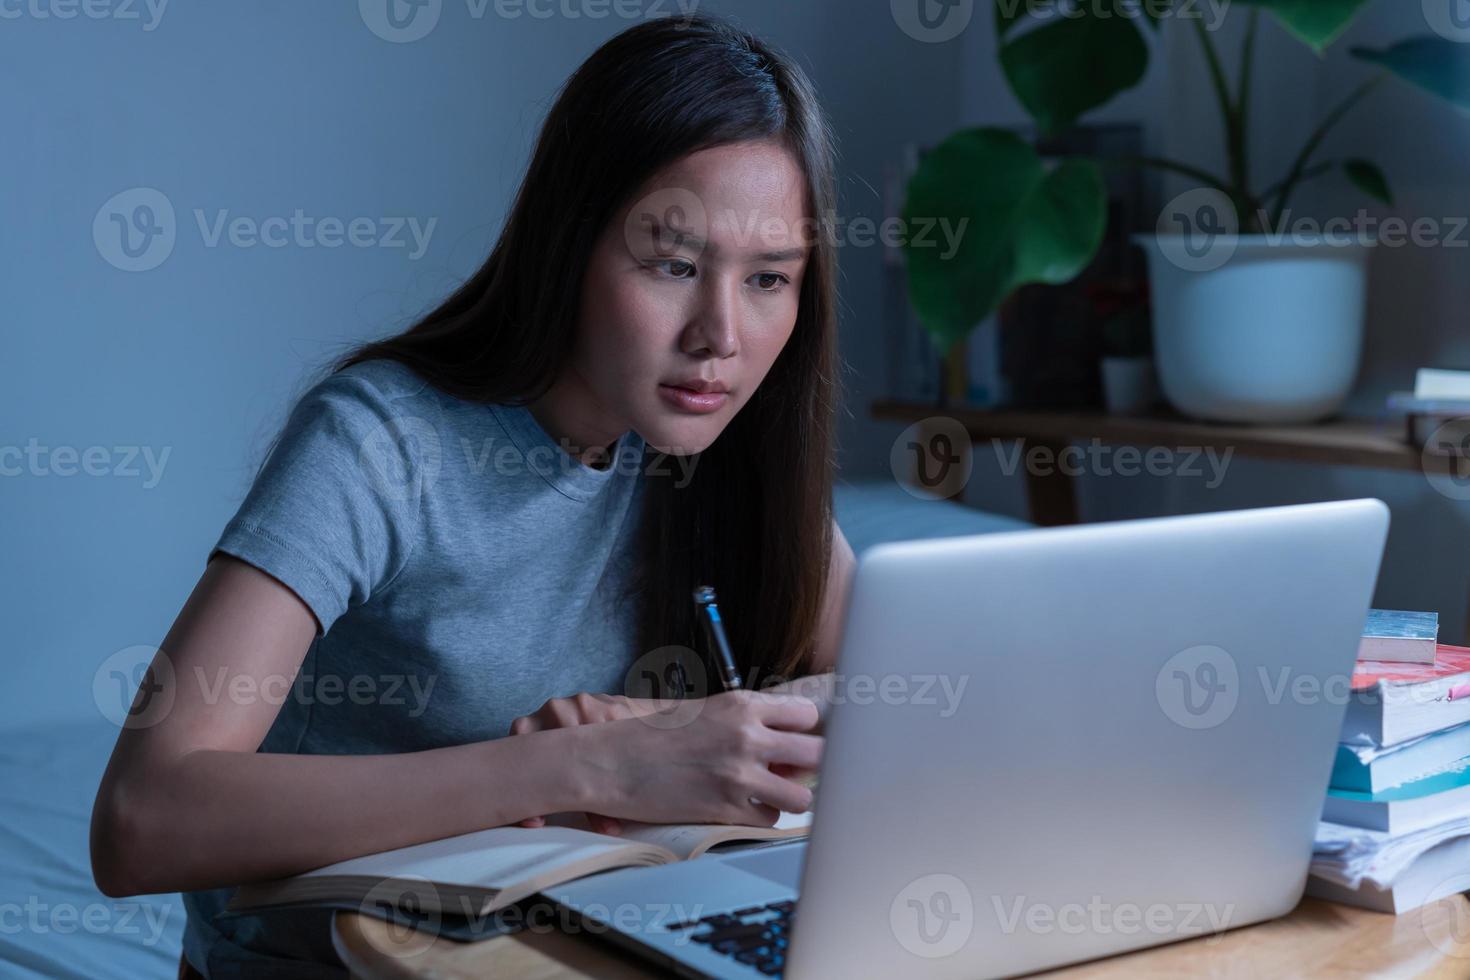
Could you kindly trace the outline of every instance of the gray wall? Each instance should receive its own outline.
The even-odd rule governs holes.
[[[0,725],[97,716],[92,682],[115,652],[161,641],[305,375],[350,342],[402,329],[484,260],[521,176],[539,122],[557,87],[599,43],[632,22],[618,17],[499,17],[495,1],[445,0],[435,29],[413,43],[391,43],[370,30],[356,3],[166,4],[157,20],[144,4],[124,8],[137,18],[34,16],[65,7],[42,2],[0,23],[0,117],[7,121],[0,177],[5,227],[0,237],[0,365],[0,446],[37,449],[19,475],[0,478],[0,621],[6,622]],[[880,218],[882,168],[904,141],[937,139],[959,114],[959,44],[922,44],[899,31],[885,4],[753,0],[699,5],[732,16],[795,54],[814,74],[842,143],[842,213]],[[290,216],[297,207],[311,218],[370,218],[382,233],[389,218],[412,217],[431,232],[421,256],[406,234],[407,247],[208,245],[194,218]],[[854,413],[841,432],[849,453],[874,440],[861,408],[875,393],[862,379],[881,376],[879,248],[844,248],[842,325]],[[111,196],[137,187],[159,190],[176,212],[173,252],[150,271],[123,272],[94,244],[93,219]],[[615,9],[648,12],[656,2],[622,2]]]
[[[5,231],[0,237],[1,446],[49,451],[0,481],[0,616],[8,626],[2,650],[11,681],[0,695],[0,725],[97,716],[92,683],[116,652],[161,641],[304,375],[349,343],[402,328],[484,260],[522,173],[538,123],[558,85],[597,44],[631,22],[617,17],[499,17],[494,1],[445,0],[436,29],[413,43],[390,43],[369,29],[356,4],[205,4],[127,7],[139,19],[35,17],[33,4],[0,28],[0,116],[9,124],[0,175]],[[899,30],[883,2],[732,0],[700,6],[731,15],[796,54],[816,78],[841,142],[841,213],[881,219],[883,176],[907,142],[932,143],[960,125],[1024,121],[993,66],[989,17],[981,9],[958,39],[926,44]],[[1465,616],[1467,508],[1436,495],[1420,477],[1239,461],[1215,491],[1178,480],[1084,478],[1084,514],[1099,519],[1374,494],[1392,503],[1396,520],[1379,603],[1441,609],[1454,636]],[[1462,252],[1407,250],[1377,257],[1362,405],[1371,407],[1422,363],[1470,364],[1470,336],[1459,323],[1470,286]],[[1328,148],[1371,147],[1394,179],[1404,215],[1470,213],[1461,172],[1470,124],[1401,85],[1388,88]],[[883,474],[896,427],[867,421],[867,405],[886,385],[882,249],[848,244],[842,247],[842,326],[848,396],[841,431],[845,474]],[[1206,163],[1216,158],[1204,79],[1187,34],[1167,30],[1151,79],[1101,118],[1140,120],[1155,146]],[[1319,71],[1311,54],[1269,32],[1256,134],[1270,160],[1364,71],[1337,49]],[[298,208],[313,219],[369,217],[377,234],[403,216],[430,230],[422,255],[407,234],[393,247],[208,244],[195,219],[289,217]],[[134,188],[156,188],[175,210],[177,238],[166,260],[147,272],[122,272],[93,240],[93,220],[109,197]],[[1021,485],[982,452],[971,500],[1001,512],[1024,513]],[[1347,41],[1375,43],[1422,30],[1416,6],[1379,2]],[[1301,203],[1325,214],[1359,203],[1340,183],[1322,182]]]
[[[1080,500],[1085,520],[1102,520],[1373,496],[1392,506],[1393,526],[1376,601],[1381,606],[1440,611],[1446,641],[1464,642],[1470,579],[1470,505],[1438,494],[1422,475],[1235,459],[1219,487],[1207,488],[1205,480],[1083,475]],[[1293,210],[1320,220],[1365,209],[1372,215],[1450,219],[1470,215],[1470,118],[1394,79],[1381,86],[1328,140],[1321,151],[1324,160],[1359,155],[1375,159],[1386,171],[1396,194],[1395,207],[1369,202],[1340,176],[1323,177],[1299,194]],[[1470,368],[1470,248],[1379,248],[1372,259],[1366,350],[1360,382],[1348,409],[1356,414],[1378,415],[1389,391],[1412,388],[1415,368],[1433,366]],[[1253,129],[1258,187],[1282,175],[1311,129],[1374,69],[1348,56],[1351,46],[1383,47],[1406,36],[1430,34],[1419,4],[1380,0],[1320,59],[1268,21],[1261,26]],[[1208,77],[1190,26],[1171,21],[1155,46],[1155,59],[1145,83],[1094,118],[1141,121],[1153,150],[1222,171],[1223,149]],[[965,106],[966,124],[1018,124],[1025,118],[994,67],[994,44],[986,23],[971,36]],[[981,447],[967,499],[980,506],[1017,516],[1026,513],[1021,481],[1006,476],[989,447]],[[1243,10],[1229,15],[1219,37],[1233,75]],[[1161,200],[1190,188],[1188,182],[1165,180]]]

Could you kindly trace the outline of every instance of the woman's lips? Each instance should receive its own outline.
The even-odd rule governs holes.
[[[689,389],[660,384],[659,393],[670,406],[678,410],[694,414],[705,414],[713,412],[722,407],[728,398],[728,393],[722,392],[699,393]]]

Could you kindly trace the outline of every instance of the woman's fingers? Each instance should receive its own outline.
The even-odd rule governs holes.
[[[780,763],[772,763],[769,767],[774,773],[785,778],[801,781],[809,780],[816,776],[819,768],[796,766]]]
[[[739,823],[746,826],[767,827],[773,826],[780,817],[780,810],[759,800],[751,799],[739,819]]]
[[[592,831],[596,833],[618,836],[622,833],[623,826],[621,821],[616,819],[597,814],[587,813],[587,818]]]
[[[623,825],[621,821],[617,819],[597,814],[589,813],[585,815],[590,828],[593,832],[603,834],[618,835],[622,833]],[[518,826],[529,828],[537,828],[546,826],[546,818],[538,816],[524,819],[518,822]]]
[[[773,731],[770,735],[770,743],[764,754],[763,760],[769,764],[779,764],[806,770],[814,770],[818,768],[824,747],[824,737],[785,731]]]
[[[753,696],[759,717],[766,726],[787,731],[806,732],[815,729],[820,721],[820,711],[813,701],[794,695],[755,692]]]
[[[797,813],[805,812],[811,808],[813,797],[811,789],[801,783],[783,778],[767,770],[762,770],[754,780],[751,793],[758,800],[782,811]]]
[[[533,733],[550,729],[567,728],[606,722],[632,716],[634,712],[627,699],[619,696],[584,692],[569,698],[548,699],[532,714],[515,719],[511,724],[509,734],[513,736]]]

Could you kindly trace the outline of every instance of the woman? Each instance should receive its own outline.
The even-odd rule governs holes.
[[[324,913],[216,919],[235,883],[292,874],[362,854],[566,811],[585,811],[597,830],[617,833],[619,820],[763,824],[811,805],[801,774],[818,764],[821,680],[804,684],[807,698],[769,684],[831,670],[853,558],[830,512],[836,358],[832,238],[812,233],[833,210],[831,139],[809,82],[791,62],[722,21],[649,21],[610,40],[572,76],[551,111],[501,237],[482,269],[410,331],[351,352],[301,398],[154,661],[100,787],[91,830],[94,875],[105,894],[186,891],[185,972],[313,977],[339,974]],[[699,692],[694,586],[714,585],[748,686],[769,690],[713,694],[678,728],[648,723],[676,663]]]

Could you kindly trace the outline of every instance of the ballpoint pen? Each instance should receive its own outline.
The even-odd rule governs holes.
[[[716,602],[715,590],[710,586],[699,586],[694,591],[693,596],[696,607],[696,615],[702,615],[712,655],[724,692],[742,688],[741,680]]]

